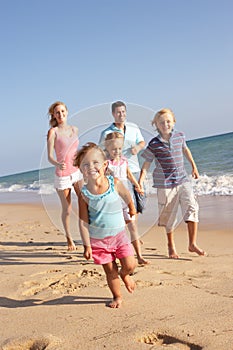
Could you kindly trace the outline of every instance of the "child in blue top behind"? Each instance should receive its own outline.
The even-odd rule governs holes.
[[[93,258],[95,263],[102,265],[106,275],[108,285],[113,295],[113,301],[108,305],[112,308],[120,308],[122,301],[120,282],[116,260],[118,258],[121,264],[120,275],[127,289],[131,294],[134,290],[135,284],[130,275],[134,270],[136,263],[131,243],[126,232],[125,224],[120,196],[127,203],[130,216],[136,215],[136,210],[129,192],[119,180],[105,174],[108,163],[105,154],[102,149],[93,143],[88,143],[81,148],[77,153],[73,164],[79,167],[86,183],[83,187],[79,196],[79,223],[80,231],[84,247],[84,256],[87,260]]]

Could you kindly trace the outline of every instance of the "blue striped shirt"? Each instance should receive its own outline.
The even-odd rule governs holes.
[[[147,147],[143,152],[141,156],[148,162],[152,163],[154,159],[155,163],[155,168],[153,172],[153,187],[160,188],[172,188],[185,182],[188,181],[188,176],[185,169],[184,164],[183,149],[187,148],[185,137],[184,133],[173,129],[169,142],[165,142],[159,134],[150,141]]]

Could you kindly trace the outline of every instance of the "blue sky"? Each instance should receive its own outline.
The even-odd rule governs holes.
[[[47,110],[50,104],[57,100],[62,100],[68,105],[70,117],[76,115],[75,121],[83,133],[92,125],[89,120],[87,124],[81,112],[103,104],[107,107],[105,115],[98,113],[91,113],[93,125],[111,121],[110,105],[113,101],[121,99],[128,104],[143,106],[141,116],[135,119],[132,113],[128,114],[128,118],[150,129],[150,116],[143,112],[143,108],[150,111],[152,119],[153,112],[164,107],[172,108],[177,118],[177,128],[185,132],[187,139],[193,139],[232,131],[233,69],[233,2],[229,0],[85,0],[20,0],[1,1],[1,16],[0,27],[1,49],[0,81],[1,97],[1,126],[0,176],[38,169],[44,150],[48,125]]]

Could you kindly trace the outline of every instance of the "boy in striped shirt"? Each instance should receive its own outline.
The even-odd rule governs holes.
[[[207,255],[204,251],[198,247],[196,243],[198,224],[198,212],[199,208],[189,179],[184,166],[184,155],[192,166],[192,175],[196,180],[199,176],[199,173],[191,153],[185,142],[185,137],[184,133],[173,129],[176,121],[173,112],[169,109],[163,109],[155,114],[152,124],[158,130],[158,135],[149,142],[147,147],[141,155],[145,160],[142,166],[139,182],[139,185],[142,186],[147,172],[152,162],[155,161],[155,168],[153,172],[153,187],[157,188],[159,216],[158,226],[165,226],[168,242],[168,250],[169,258],[177,259],[179,257],[176,251],[174,240],[174,231],[177,221],[177,214],[179,206],[181,206],[183,218],[187,225],[189,240],[189,251],[197,253],[199,255]]]

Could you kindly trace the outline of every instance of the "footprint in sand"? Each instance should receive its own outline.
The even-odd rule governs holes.
[[[162,284],[162,282],[160,281],[154,282],[150,281],[136,280],[135,282],[137,287],[146,288],[154,286],[161,286]]]
[[[62,273],[61,270],[52,270],[41,272],[38,274],[30,276],[34,279],[24,282],[21,288],[23,289],[21,292],[23,296],[28,296],[37,295],[43,292],[52,292],[52,294],[71,294],[82,288],[85,288],[89,286],[97,283],[100,285],[101,280],[105,283],[104,275],[94,268],[90,270],[84,269],[75,273]]]
[[[29,337],[24,337],[13,339],[6,340],[1,346],[0,344],[0,350],[57,350],[59,345],[61,342],[59,339],[51,335],[48,335],[44,336],[35,338]]]
[[[150,345],[154,345],[149,349],[153,350],[152,349],[156,350],[158,348],[160,349],[164,347],[164,348],[174,350],[200,350],[204,349],[201,346],[181,340],[175,337],[165,334],[155,333],[153,332],[142,337],[138,340],[140,343],[144,343]]]

